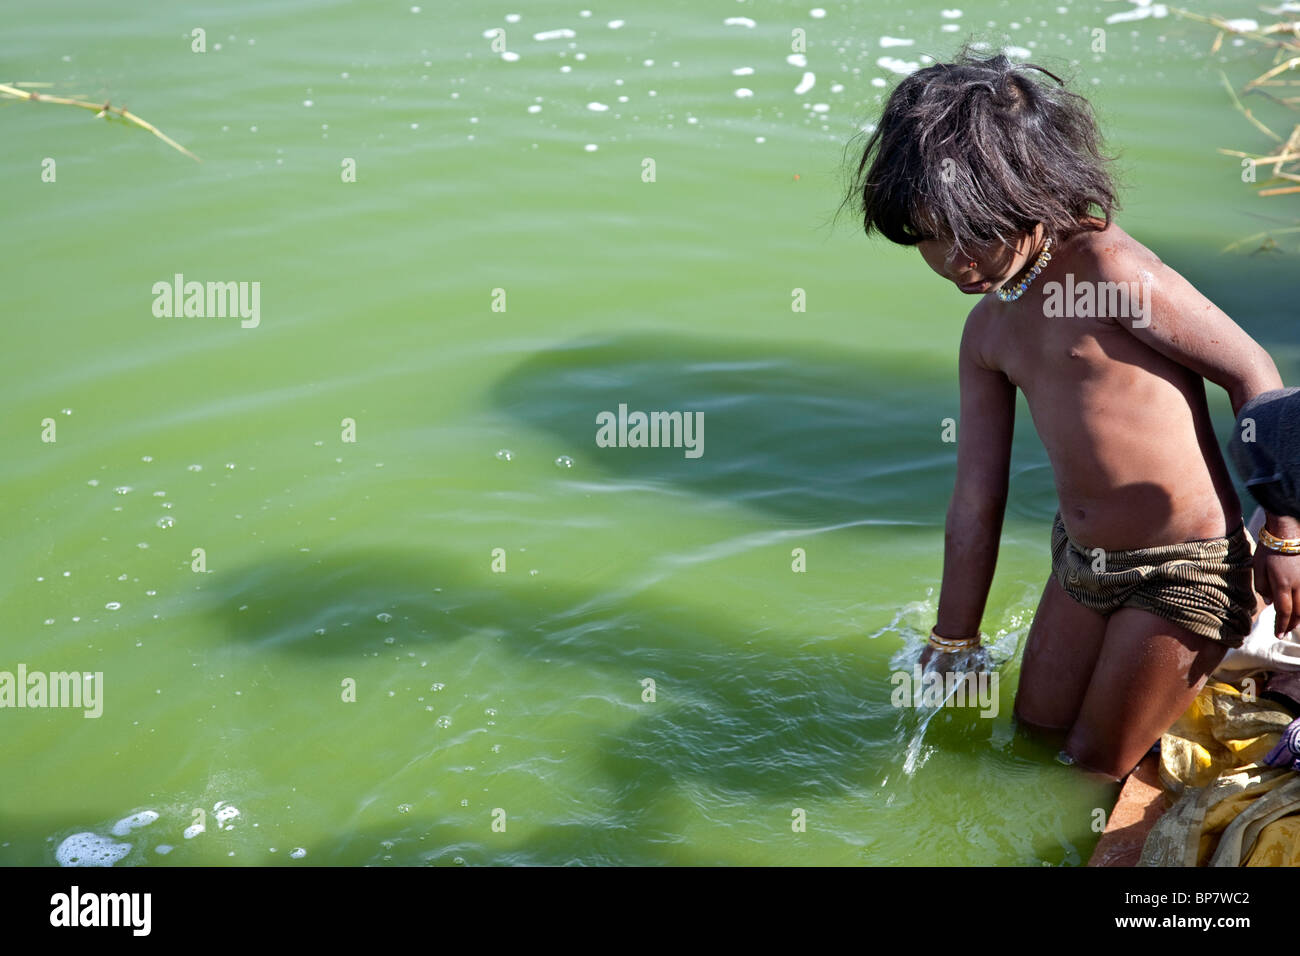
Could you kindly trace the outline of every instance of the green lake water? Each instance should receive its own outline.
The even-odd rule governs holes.
[[[0,710],[0,864],[54,865],[72,855],[140,865],[483,864],[1084,864],[1116,789],[1092,785],[1011,722],[1019,653],[1047,571],[1053,480],[1022,403],[1002,551],[985,621],[1001,683],[997,717],[893,708],[890,673],[912,668],[934,616],[956,446],[940,441],[942,419],[957,415],[956,352],[968,300],[936,278],[915,252],[864,239],[848,215],[833,229],[848,143],[896,77],[880,60],[947,56],[969,32],[1069,71],[1096,105],[1126,184],[1120,221],[1270,348],[1288,382],[1296,375],[1294,257],[1220,252],[1227,242],[1285,220],[1292,205],[1255,197],[1221,147],[1263,151],[1270,145],[1232,109],[1216,70],[1240,85],[1269,65],[1254,48],[1228,44],[1211,58],[1212,29],[1168,18],[1105,24],[1131,3],[980,3],[838,4],[665,0],[605,4],[344,2],[112,5],[82,1],[25,5],[6,14],[3,80],[50,81],[48,92],[124,103],[203,158],[198,165],[142,131],[58,105],[0,105],[3,248],[3,670],[102,672],[102,716],[66,709]],[[596,415],[619,408],[704,412],[704,452],[596,446]],[[156,317],[154,283],[185,280],[260,283],[259,317]],[[792,29],[807,31],[806,67],[789,62]],[[1221,435],[1233,421],[1224,394],[1209,388]],[[1216,13],[1258,17],[1254,3],[1226,2]],[[504,28],[508,58],[493,50],[492,28]],[[1095,28],[1106,29],[1106,53],[1090,52]]]

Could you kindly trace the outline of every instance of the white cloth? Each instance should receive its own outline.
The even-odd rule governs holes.
[[[1279,638],[1274,634],[1275,610],[1273,604],[1267,604],[1260,613],[1250,633],[1240,647],[1229,650],[1214,673],[1214,679],[1235,684],[1245,677],[1264,671],[1300,671],[1300,629],[1293,629]],[[1247,526],[1253,549],[1256,536],[1265,519],[1263,509],[1256,509]]]

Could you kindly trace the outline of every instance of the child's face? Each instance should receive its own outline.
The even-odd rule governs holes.
[[[998,288],[1025,268],[1034,246],[1036,234],[1021,234],[1014,250],[997,241],[969,246],[964,253],[956,249],[950,239],[941,238],[922,241],[917,246],[926,262],[937,274],[956,285],[965,294],[983,294]]]

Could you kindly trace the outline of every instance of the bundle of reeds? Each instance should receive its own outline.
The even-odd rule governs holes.
[[[197,156],[162,132],[152,124],[121,106],[116,107],[107,102],[101,103],[73,97],[52,96],[36,90],[52,85],[47,83],[27,82],[0,83],[0,96],[12,99],[77,107],[94,111],[97,118],[108,118],[115,115],[140,128],[147,130],[173,148],[196,161],[201,161]]]
[[[1300,95],[1286,96],[1288,87],[1300,86],[1300,79],[1290,79],[1286,76],[1293,71],[1300,77],[1300,11],[1293,10],[1294,3],[1275,8],[1261,8],[1263,12],[1279,18],[1276,22],[1263,25],[1253,21],[1229,20],[1216,16],[1202,14],[1171,6],[1169,12],[1179,17],[1216,27],[1218,31],[1209,51],[1212,55],[1218,52],[1227,37],[1238,37],[1259,45],[1272,53],[1273,62],[1269,69],[1244,85],[1240,91],[1235,90],[1222,70],[1220,76],[1235,109],[1258,130],[1279,145],[1264,154],[1221,148],[1220,153],[1251,161],[1255,170],[1270,169],[1272,176],[1256,183],[1258,196],[1265,197],[1300,193],[1300,122],[1296,122],[1288,135],[1281,135],[1262,121],[1242,100],[1248,96],[1258,96],[1293,111],[1300,111]],[[1260,241],[1260,249],[1275,248],[1272,235],[1300,232],[1299,226],[1257,234],[1231,243],[1229,249]]]

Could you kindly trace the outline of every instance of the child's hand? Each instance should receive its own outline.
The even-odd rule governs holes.
[[[1278,637],[1300,626],[1300,555],[1284,555],[1261,546],[1256,552],[1254,559],[1255,588],[1265,600],[1273,603],[1275,610],[1275,633]]]

